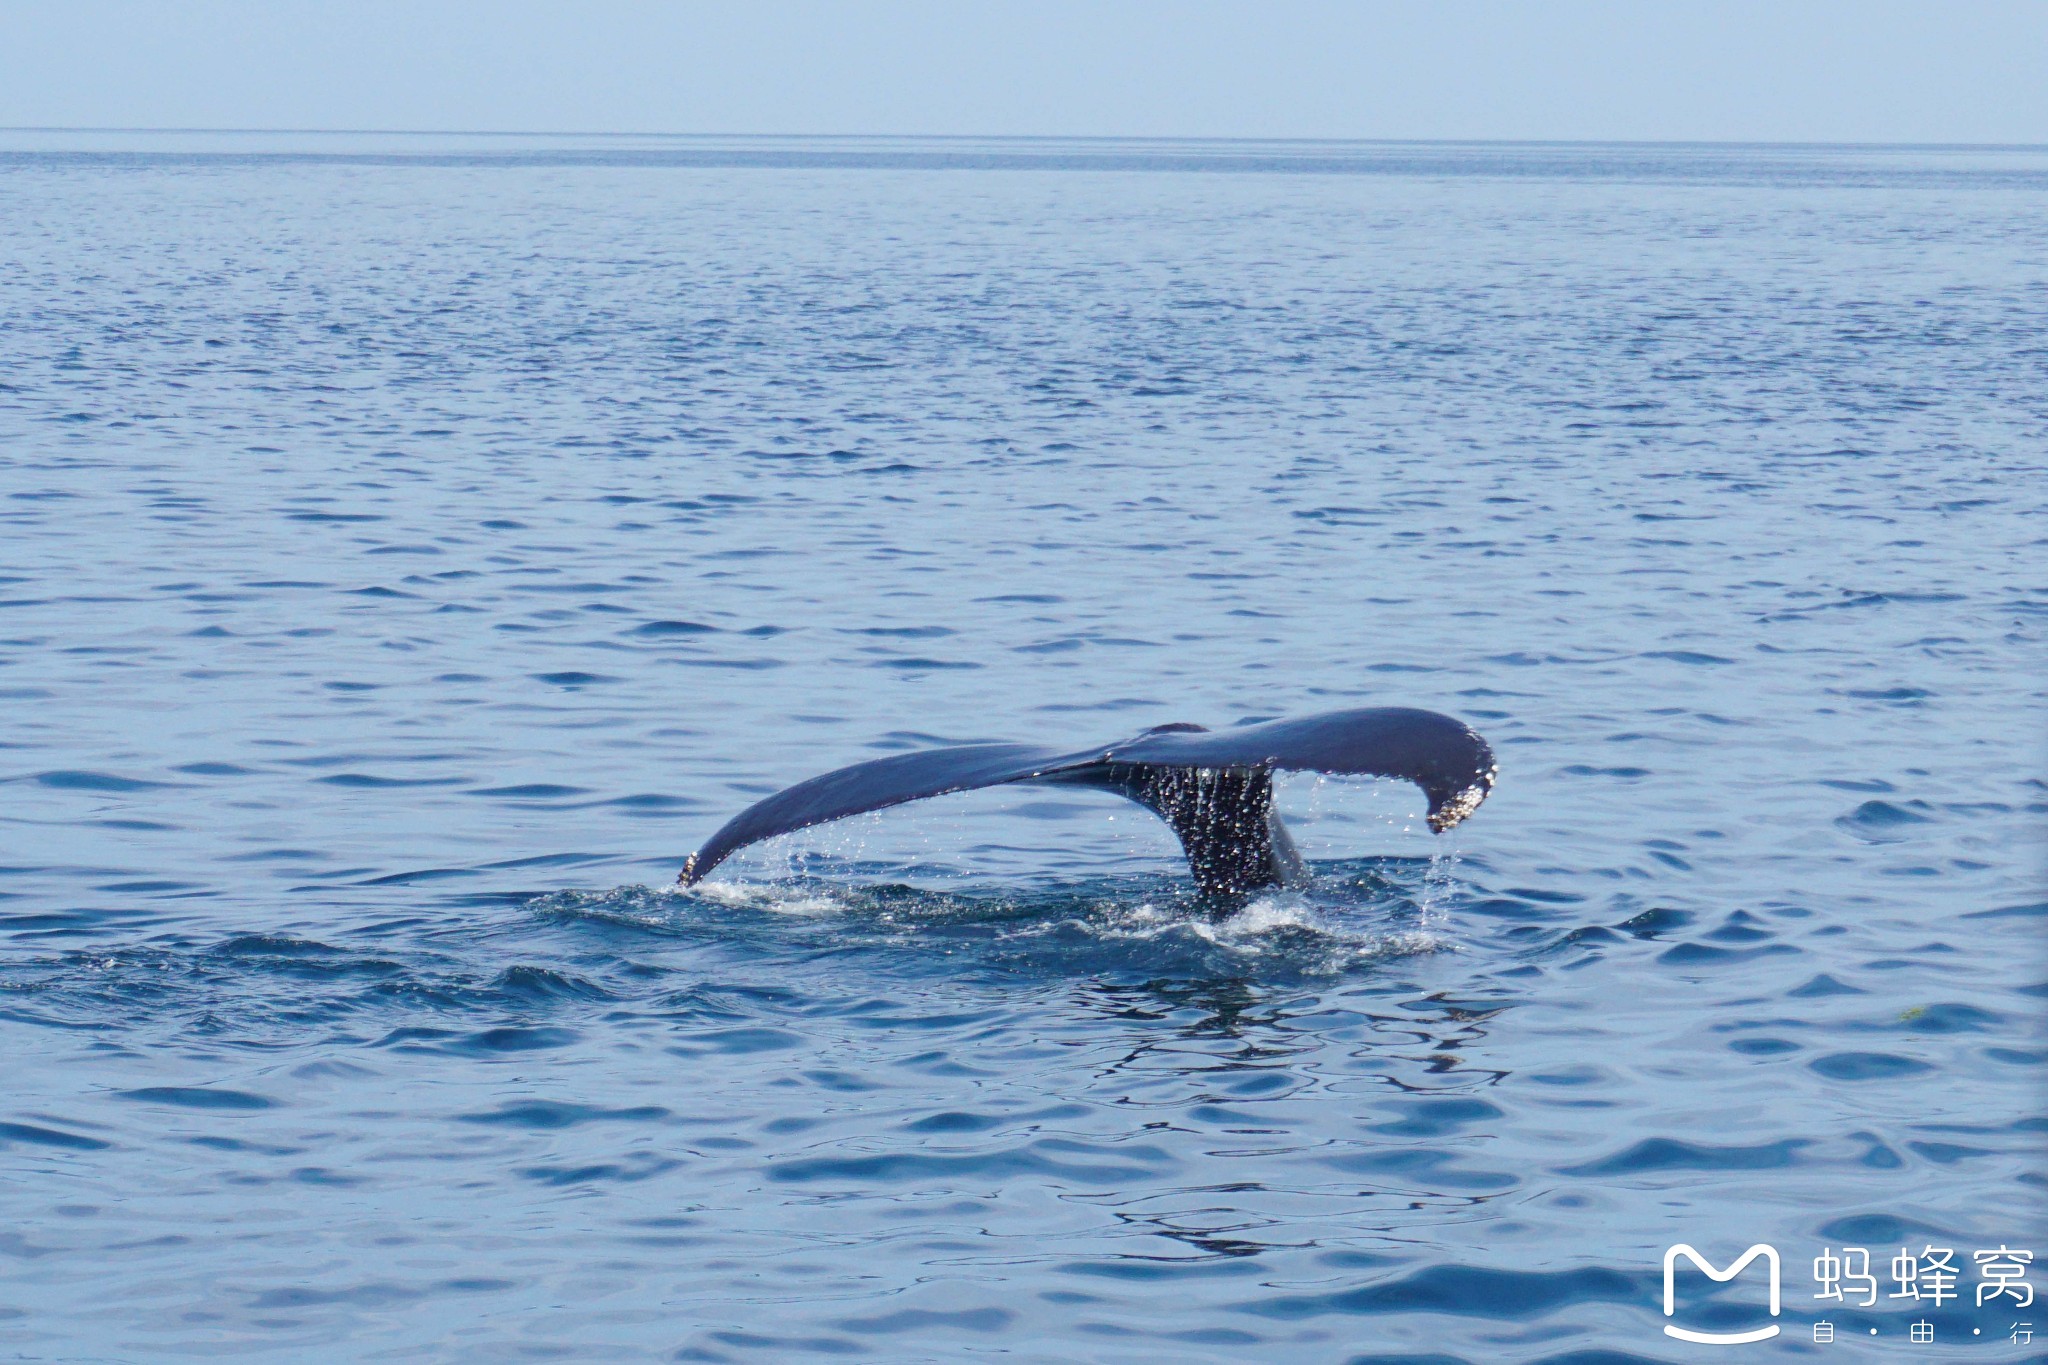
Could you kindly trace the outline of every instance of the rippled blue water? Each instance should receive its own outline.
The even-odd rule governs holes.
[[[2043,1246],[2044,440],[2048,440],[2048,157],[2033,153],[1784,149],[556,144],[58,149],[18,137],[0,176],[0,1344],[15,1358],[1210,1360],[1666,1359],[1658,1260],[1667,1244],[1784,1250],[1788,1343],[1815,1317],[1808,1263],[1826,1245]],[[1471,721],[1503,759],[1494,798],[1447,841],[1427,835],[1413,789],[1294,780],[1284,800],[1322,879],[1213,926],[1191,915],[1170,837],[1135,808],[1085,793],[1005,790],[903,808],[747,854],[694,895],[670,887],[684,853],[757,795],[837,764],[941,741],[1103,741],[1164,720],[1232,721],[1369,703],[1433,706]],[[2017,1359],[1997,1310],[1949,1304],[1940,1330]],[[1889,1343],[1913,1315],[1885,1302],[1831,1316]],[[1746,1313],[1732,1287],[1702,1321]]]

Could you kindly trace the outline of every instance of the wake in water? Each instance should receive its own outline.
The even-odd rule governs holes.
[[[1376,858],[1314,864],[1312,878],[1300,887],[1268,890],[1217,918],[1213,901],[1184,880],[1155,875],[1078,879],[1022,889],[841,881],[811,873],[760,881],[706,881],[690,887],[628,887],[555,893],[531,903],[536,913],[665,936],[722,938],[757,950],[884,955],[885,969],[910,970],[937,958],[949,972],[983,971],[1037,976],[1130,975],[1149,977],[1266,976],[1290,978],[1338,975],[1384,960],[1451,947],[1444,923],[1456,892],[1453,855],[1440,853],[1428,858]]]

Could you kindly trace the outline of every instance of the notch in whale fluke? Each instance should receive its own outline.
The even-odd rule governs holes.
[[[932,796],[1005,784],[1030,783],[1086,786],[1116,793],[1150,809],[1175,830],[1202,891],[1229,895],[1298,880],[1302,864],[1272,802],[1272,773],[1281,769],[1390,777],[1416,782],[1429,800],[1428,823],[1436,833],[1450,829],[1475,811],[1491,790],[1498,769],[1490,745],[1464,723],[1439,713],[1409,708],[1364,708],[1215,731],[1185,722],[1159,726],[1117,743],[1072,752],[1028,744],[973,744],[897,755],[837,769],[768,797],[738,814],[687,860],[678,881],[695,884],[732,853],[751,843],[842,818]]]

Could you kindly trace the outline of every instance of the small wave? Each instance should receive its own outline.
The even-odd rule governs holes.
[[[60,790],[88,792],[119,793],[139,792],[163,787],[169,784],[96,771],[78,770],[59,770],[35,774],[33,780],[43,787]]]
[[[1899,804],[1873,799],[1861,804],[1853,811],[1838,818],[1835,824],[1866,843],[1882,843],[1897,842],[1909,837],[1914,826],[1928,825],[1933,818],[1911,807],[1925,808],[1925,802],[1910,802]]]

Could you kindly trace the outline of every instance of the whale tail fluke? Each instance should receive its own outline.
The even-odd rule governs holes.
[[[1281,769],[1392,777],[1414,781],[1428,797],[1430,827],[1441,833],[1468,817],[1488,795],[1498,771],[1489,745],[1465,724],[1437,713],[1407,708],[1367,708],[1213,731],[1186,722],[1156,727],[1121,743],[1070,752],[1019,744],[975,744],[896,755],[835,770],[775,794],[739,813],[686,861],[678,881],[687,886],[700,880],[729,855],[751,843],[837,819],[936,795],[1014,783],[1076,785],[1114,792],[1156,813],[1178,836],[1198,886],[1207,894],[1234,894],[1299,880],[1303,865],[1273,803],[1272,773]]]

